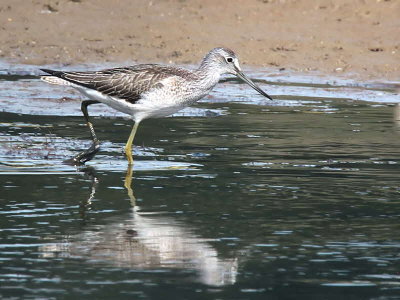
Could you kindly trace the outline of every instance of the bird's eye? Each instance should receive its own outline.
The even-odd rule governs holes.
[[[227,59],[226,57],[226,61],[230,63],[233,62],[233,58],[232,57],[228,57]]]

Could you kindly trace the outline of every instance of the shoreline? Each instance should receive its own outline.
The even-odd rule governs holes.
[[[381,77],[375,77],[365,78],[356,73],[324,73],[318,70],[303,72],[289,69],[279,70],[268,67],[265,68],[257,65],[242,65],[243,71],[256,81],[260,80],[272,84],[306,84],[329,85],[337,86],[341,85],[348,87],[377,88],[378,86],[383,89],[389,90],[391,89],[400,92],[400,80],[391,80]],[[60,62],[56,63],[39,65],[35,64],[21,63],[16,60],[5,60],[0,58],[0,76],[20,76],[37,77],[45,75],[39,68],[48,68],[57,70],[74,71],[93,71],[103,69],[128,66],[137,64],[146,63],[146,62],[135,61],[109,62],[104,63],[100,62],[82,62],[73,64]],[[175,65],[190,70],[196,69],[199,65],[191,64],[177,64]],[[233,75],[227,74],[223,76],[222,80],[230,78],[238,78]],[[168,63],[155,61],[154,63],[164,65],[168,65]]]
[[[51,64],[71,65],[88,64],[102,64],[119,66],[123,64],[150,63],[197,65],[208,51],[214,47],[223,46],[233,49],[240,58],[243,68],[262,68],[271,73],[279,73],[283,70],[296,74],[318,73],[322,75],[360,80],[400,82],[400,40],[400,20],[398,16],[400,1],[380,0],[349,1],[341,0],[326,0],[317,2],[305,0],[232,0],[229,5],[208,0],[164,1],[121,1],[114,3],[104,0],[49,0],[46,4],[21,0],[4,0],[0,6],[0,38],[3,42],[0,52],[0,59],[21,64],[30,64],[40,66]]]

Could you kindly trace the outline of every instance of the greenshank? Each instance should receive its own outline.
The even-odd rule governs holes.
[[[76,89],[89,99],[82,101],[81,108],[92,137],[92,145],[86,150],[81,152],[69,161],[74,164],[81,165],[93,158],[100,148],[100,144],[90,120],[87,108],[93,104],[102,103],[131,116],[135,122],[125,147],[125,152],[130,166],[133,162],[132,153],[132,145],[138,126],[143,119],[163,117],[174,113],[194,103],[208,94],[219,81],[222,74],[232,74],[237,76],[261,94],[271,100],[273,99],[242,72],[237,56],[231,49],[221,47],[212,49],[204,58],[197,70],[189,70],[179,67],[154,64],[141,64],[127,67],[115,68],[89,72],[68,72],[45,69],[40,69],[50,75],[42,76],[41,79],[52,84],[70,86]]]

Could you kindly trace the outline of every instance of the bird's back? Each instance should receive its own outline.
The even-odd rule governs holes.
[[[193,72],[182,68],[172,67],[154,64],[142,64],[134,66],[108,69],[99,71],[89,72],[69,72],[57,71],[46,69],[41,69],[52,76],[42,76],[42,80],[53,84],[76,85],[95,90],[105,95],[125,100],[130,103],[135,103],[142,98],[143,94],[159,89],[163,88],[166,82],[182,82],[194,80],[196,76]]]

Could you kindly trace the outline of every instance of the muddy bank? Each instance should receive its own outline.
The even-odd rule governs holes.
[[[111,62],[117,64],[139,62],[197,63],[210,48],[223,45],[235,49],[244,64],[263,67],[274,72],[284,69],[302,72],[316,71],[327,74],[339,74],[354,78],[396,80],[400,77],[400,17],[400,2],[392,0],[331,1],[291,0],[234,0],[227,2],[206,0],[164,1],[52,0],[43,1],[25,0],[2,0],[0,4],[0,58],[25,63],[42,65],[51,63],[72,64],[87,62]]]

